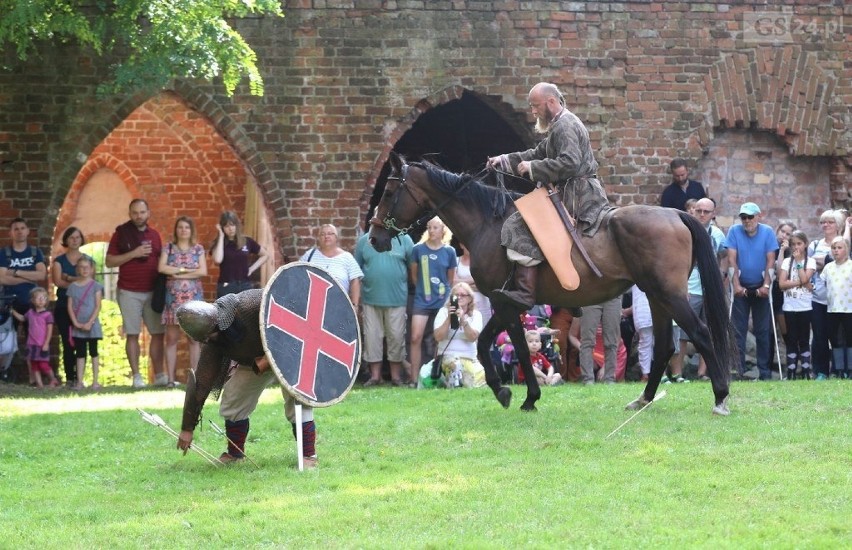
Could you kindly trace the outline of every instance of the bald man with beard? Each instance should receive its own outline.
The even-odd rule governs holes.
[[[580,119],[566,108],[564,97],[554,83],[540,82],[530,90],[528,98],[530,109],[536,120],[536,130],[544,135],[544,139],[535,147],[526,151],[499,155],[488,159],[487,166],[529,179],[533,182],[551,183],[559,189],[566,208],[578,221],[578,230],[591,237],[597,231],[602,217],[611,207],[597,175],[598,164],[593,155],[588,131]],[[492,293],[492,300],[498,300],[526,310],[534,305],[537,280],[537,265],[545,259],[532,238],[520,214],[516,212],[507,219],[503,226],[502,243],[507,249],[507,255],[516,265],[512,290],[499,289]],[[576,317],[582,314],[578,308],[571,308]],[[577,204],[577,212],[571,211]]]

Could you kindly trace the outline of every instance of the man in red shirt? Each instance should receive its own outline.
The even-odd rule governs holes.
[[[152,293],[158,273],[158,264],[162,246],[161,238],[158,232],[147,224],[151,213],[145,199],[133,199],[129,206],[130,221],[117,227],[110,241],[105,262],[107,267],[119,267],[118,292],[118,302],[123,320],[123,329],[126,336],[126,352],[133,377],[133,388],[145,387],[145,382],[139,371],[140,344],[139,337],[143,320],[151,336],[149,357],[156,374],[155,383],[163,386],[168,380],[162,369],[164,354],[164,327],[161,322],[161,314],[154,312],[151,306]]]

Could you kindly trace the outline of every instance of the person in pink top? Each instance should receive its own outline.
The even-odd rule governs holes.
[[[48,299],[47,291],[40,287],[35,287],[29,293],[32,306],[23,316],[12,308],[11,313],[18,321],[27,323],[26,355],[33,378],[38,388],[45,388],[41,376],[46,376],[51,387],[57,386],[58,382],[50,365],[50,341],[53,329],[54,321],[52,313],[47,309]]]

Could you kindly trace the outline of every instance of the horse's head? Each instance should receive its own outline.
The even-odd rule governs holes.
[[[395,152],[391,151],[390,156],[391,171],[388,177],[382,197],[375,211],[374,217],[370,221],[370,242],[377,251],[382,252],[391,250],[391,239],[401,233],[406,233],[419,222],[419,217],[430,208],[429,198],[420,189],[409,181],[409,165]]]

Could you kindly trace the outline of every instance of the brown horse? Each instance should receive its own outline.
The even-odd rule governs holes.
[[[619,208],[606,215],[594,237],[580,237],[591,259],[602,272],[602,276],[595,275],[574,246],[571,258],[580,276],[580,287],[573,291],[563,289],[549,265],[542,263],[539,267],[536,302],[565,307],[592,305],[617,297],[635,284],[647,294],[652,315],[655,342],[651,372],[643,394],[627,407],[638,408],[653,400],[668,361],[674,351],[672,319],[686,332],[706,362],[715,398],[714,414],[728,415],[729,370],[738,356],[732,333],[721,274],[707,231],[690,215],[673,209],[636,205]],[[389,251],[392,237],[435,215],[439,216],[471,253],[471,272],[479,291],[487,294],[503,286],[512,274],[512,267],[501,244],[501,228],[505,219],[516,210],[512,199],[517,196],[468,176],[454,174],[425,163],[407,164],[403,158],[391,153],[391,173],[371,224],[371,242],[378,251]],[[510,405],[511,389],[502,386],[488,350],[496,335],[506,328],[514,344],[526,378],[527,396],[520,409],[533,411],[541,393],[532,369],[519,317],[521,312],[504,303],[494,302],[495,314],[483,329],[478,340],[478,356],[485,369],[487,383],[504,408]],[[696,262],[701,276],[707,325],[694,313],[688,302],[687,282],[691,269]]]

